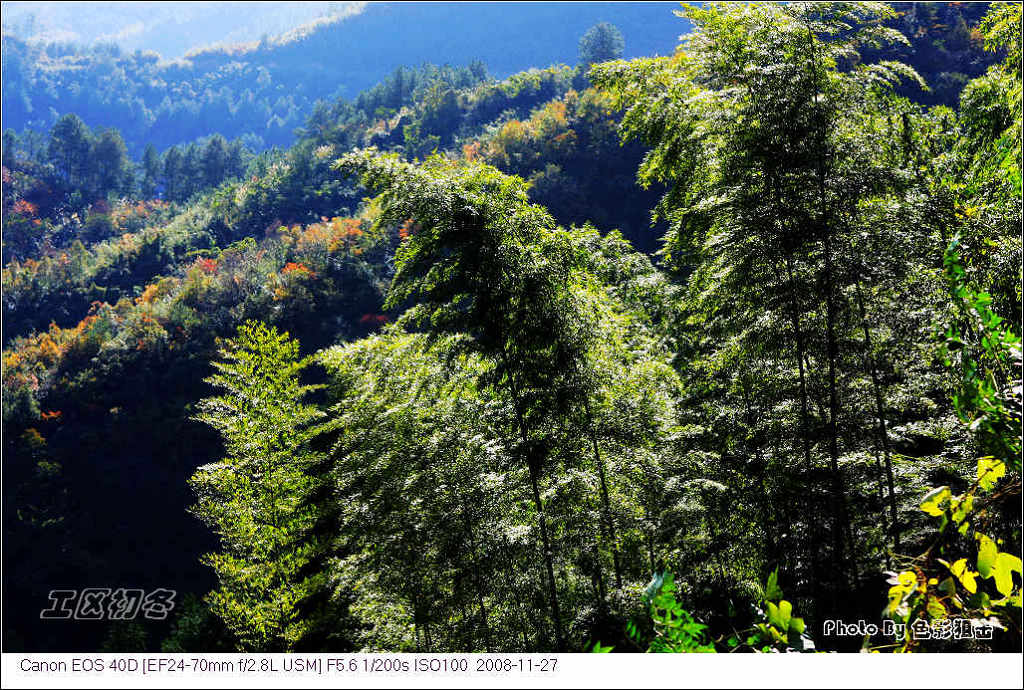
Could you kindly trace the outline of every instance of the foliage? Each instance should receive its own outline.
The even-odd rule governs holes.
[[[754,649],[764,652],[773,651],[808,651],[814,649],[813,641],[805,633],[806,626],[803,619],[792,615],[793,609],[792,603],[784,599],[782,590],[778,587],[778,569],[769,575],[765,589],[760,614],[762,621],[755,624],[745,642]],[[730,637],[726,644],[731,647],[738,647],[738,639]]]
[[[400,245],[396,257],[396,272],[386,303],[392,307],[412,303],[399,322],[425,326],[440,334],[465,333],[464,347],[491,360],[493,369],[483,380],[503,392],[514,410],[519,462],[528,469],[546,568],[556,647],[564,648],[564,632],[554,575],[552,553],[539,482],[552,459],[557,436],[553,429],[564,425],[566,414],[587,406],[585,362],[587,320],[574,302],[570,285],[583,287],[584,276],[573,275],[575,259],[571,238],[555,229],[553,220],[542,208],[529,204],[522,181],[477,164],[457,168],[441,158],[430,158],[421,169],[402,163],[395,157],[377,157],[371,152],[356,152],[338,161],[341,168],[361,174],[364,185],[382,190],[380,222],[396,223],[410,217],[419,227]],[[447,211],[438,217],[437,207]],[[607,486],[603,490],[607,509]]]
[[[990,295],[971,286],[968,282],[958,252],[959,242],[955,238],[946,250],[944,258],[944,270],[951,296],[962,317],[949,324],[941,351],[948,367],[958,363],[962,378],[960,386],[962,391],[952,396],[952,402],[961,420],[977,438],[981,449],[1008,466],[1009,470],[1019,473],[1021,469],[1021,440],[1018,432],[1021,426],[1021,391],[1020,384],[1021,350],[1020,337],[1013,332],[1012,326],[992,311]],[[991,489],[992,483],[982,482],[982,488]]]
[[[581,38],[579,44],[579,61],[582,66],[588,67],[592,64],[621,58],[624,50],[624,39],[618,28],[607,22],[601,22],[590,28]]]
[[[988,308],[992,298],[968,285],[958,254],[958,243],[955,239],[946,250],[944,270],[952,299],[960,308],[973,338],[966,341],[955,322],[947,328],[941,350],[949,367],[957,360],[962,373],[961,394],[953,395],[953,405],[978,442],[979,449],[992,453],[978,459],[976,478],[963,494],[954,494],[948,485],[933,489],[921,500],[920,511],[939,519],[938,529],[926,552],[910,561],[907,568],[890,576],[889,602],[884,615],[906,626],[896,639],[897,651],[909,652],[929,646],[937,623],[948,629],[963,623],[975,629],[989,627],[1019,633],[1021,626],[1021,585],[1013,581],[1024,579],[1020,556],[999,549],[1005,543],[1019,543],[1019,526],[1009,531],[996,520],[1020,492],[1021,447],[1019,430],[1021,425],[1020,338]],[[993,529],[1001,531],[1006,537],[994,536]],[[940,645],[944,635],[936,634]]]
[[[220,586],[209,595],[210,606],[236,638],[242,650],[293,650],[318,622],[300,614],[302,603],[324,586],[321,576],[304,574],[305,567],[323,546],[309,535],[317,515],[308,502],[317,485],[311,471],[320,457],[308,447],[322,413],[302,400],[316,388],[300,383],[300,376],[313,360],[299,357],[298,342],[258,322],[248,322],[239,327],[237,336],[224,344],[214,365],[217,372],[206,381],[223,393],[202,401],[197,419],[217,429],[225,445],[225,459],[200,467],[190,481],[199,498],[193,512],[218,534],[223,549],[203,559],[216,571]]]
[[[647,651],[657,653],[675,653],[714,652],[715,648],[707,639],[706,626],[697,622],[693,618],[678,602],[675,597],[676,587],[672,573],[664,573],[655,576],[645,591],[644,595],[649,607],[654,630],[654,634]],[[636,631],[634,627],[630,632]]]
[[[198,596],[188,593],[182,600],[170,633],[161,643],[161,651],[172,653],[199,652],[230,652],[234,646],[230,635],[225,628],[222,622]]]
[[[731,630],[712,640],[709,626],[697,621],[677,600],[677,588],[674,575],[668,572],[656,573],[644,591],[643,597],[648,606],[649,621],[640,624],[631,620],[627,626],[627,634],[632,644],[649,653],[675,653],[756,651],[760,652],[783,651],[805,651],[814,649],[813,641],[805,633],[804,619],[792,615],[793,605],[784,599],[778,584],[778,570],[771,573],[761,595],[761,600],[756,608],[760,621],[744,631]],[[595,642],[590,651],[597,653],[613,652],[614,647],[607,647]],[[650,633],[643,632],[649,626]]]

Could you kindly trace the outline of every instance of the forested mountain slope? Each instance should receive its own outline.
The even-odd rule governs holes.
[[[154,51],[124,51],[114,43],[82,48],[67,44],[26,42],[6,33],[3,40],[4,128],[47,130],[64,114],[75,113],[90,127],[118,127],[133,158],[139,159],[147,144],[163,149],[217,133],[229,139],[245,138],[253,150],[292,144],[293,130],[302,125],[318,99],[351,97],[377,83],[398,67],[429,63],[465,66],[475,61],[500,78],[530,67],[577,63],[576,41],[597,22],[612,22],[623,34],[626,57],[672,54],[687,23],[670,21],[673,3],[460,3],[424,3],[370,3],[360,11],[346,6],[337,15],[263,41],[195,51],[179,60],[165,61]],[[992,60],[974,27],[984,12],[985,3],[896,3],[899,14],[886,22],[904,33],[912,42],[892,55],[912,65],[926,78],[932,90],[905,93],[924,102],[954,105],[966,80],[980,75]]]
[[[190,503],[186,477],[216,453],[217,443],[202,427],[190,421],[218,342],[250,317],[268,321],[301,337],[307,351],[370,333],[392,318],[382,305],[395,247],[407,229],[371,232],[372,208],[360,212],[366,192],[330,169],[335,156],[356,146],[375,145],[418,157],[438,147],[533,178],[534,188],[568,223],[596,219],[627,230],[640,246],[652,247],[659,231],[649,228],[649,212],[658,192],[636,189],[631,178],[644,152],[640,145],[619,146],[616,114],[576,70],[564,67],[530,71],[475,86],[465,70],[402,69],[352,102],[340,100],[315,112],[298,144],[282,154],[253,160],[244,179],[206,188],[189,201],[111,201],[88,166],[80,177],[64,175],[49,162],[20,159],[16,144],[5,161],[4,248],[9,259],[4,271],[5,409],[10,506],[21,506],[24,530],[13,533],[11,552],[34,565],[8,581],[10,591],[60,585],[62,577],[117,580],[159,577],[189,593],[208,587],[204,568],[196,561],[206,539],[182,508]],[[52,638],[55,645],[97,646],[108,631],[93,629],[83,638]],[[51,576],[43,565],[54,548],[69,554]],[[175,184],[164,167],[151,182],[164,191]],[[117,477],[96,483],[88,477],[117,466]],[[124,548],[141,553],[137,564],[123,561]],[[30,638],[34,646],[54,631],[44,627]],[[101,541],[108,531],[121,535],[117,542]],[[139,511],[162,517],[137,521]]]
[[[18,136],[4,137],[3,403],[5,567],[4,649],[520,651],[614,647],[616,651],[853,648],[863,642],[824,634],[825,619],[948,620],[954,610],[1003,626],[989,643],[871,639],[873,649],[1000,650],[1020,647],[1020,538],[1021,98],[1019,6],[998,4],[968,31],[991,67],[958,91],[957,109],[907,100],[920,76],[903,64],[873,61],[916,45],[888,28],[902,20],[882,5],[718,4],[658,19],[668,36],[696,28],[678,54],[618,61],[616,48],[578,60],[591,69],[550,66],[495,80],[472,68],[399,68],[372,90],[314,107],[290,149],[250,157],[218,137],[133,169],[115,132],[62,117],[35,150]],[[37,618],[50,589],[101,583],[187,592],[173,622],[60,627]],[[919,9],[914,31],[938,31]]]
[[[133,155],[139,158],[146,143],[162,149],[217,132],[230,140],[249,135],[259,148],[291,145],[293,130],[304,123],[317,99],[350,98],[380,81],[399,66],[417,66],[425,62],[465,65],[477,60],[500,78],[528,68],[576,62],[578,40],[588,28],[601,21],[612,22],[624,33],[626,56],[671,54],[683,27],[667,22],[673,6],[667,3],[580,3],[371,3],[360,13],[321,23],[262,43],[201,51],[168,63],[152,52],[122,53],[114,44],[82,49],[65,45],[38,45],[4,35],[4,128],[48,130],[61,115],[74,112],[91,127],[117,125]]]

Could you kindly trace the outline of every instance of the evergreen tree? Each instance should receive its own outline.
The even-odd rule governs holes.
[[[163,174],[165,182],[164,191],[164,197],[169,201],[181,201],[187,198],[184,176],[183,159],[180,149],[176,147],[172,147],[163,154]]]
[[[152,198],[156,196],[158,186],[163,174],[160,157],[155,147],[150,144],[146,146],[143,156],[142,165],[142,178],[139,186],[141,195],[145,198]]]
[[[132,164],[128,156],[125,144],[119,132],[113,129],[105,129],[97,133],[91,147],[89,159],[89,174],[93,181],[92,186],[100,196],[105,197],[111,194],[117,195],[130,193],[133,181]]]
[[[213,135],[203,148],[201,156],[202,180],[205,187],[214,187],[218,185],[228,176],[230,163],[230,155],[229,147],[225,139],[219,135]]]
[[[89,129],[79,117],[73,114],[69,114],[60,118],[51,131],[47,153],[49,161],[53,164],[61,181],[68,187],[81,187],[85,182],[89,165],[89,156],[92,143],[92,135]]]
[[[593,64],[618,59],[622,57],[624,49],[624,41],[621,31],[612,24],[605,22],[600,22],[589,29],[580,39],[578,49],[580,65],[586,68]]]

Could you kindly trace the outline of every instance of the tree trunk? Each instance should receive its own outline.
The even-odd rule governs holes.
[[[839,408],[837,374],[838,346],[835,330],[836,310],[832,277],[833,266],[831,240],[827,230],[824,239],[826,307],[826,347],[828,363],[829,417],[828,428],[830,467],[831,472],[833,525],[832,531],[833,545],[833,556],[838,567],[845,562],[842,534],[845,527],[843,485],[838,464],[839,453],[838,444],[838,424]]]
[[[525,463],[529,472],[534,504],[536,510],[549,589],[548,598],[555,630],[556,651],[566,651],[562,630],[562,623],[557,594],[557,589],[553,565],[553,555],[548,534],[546,519],[539,490],[539,475],[543,462],[543,458],[532,456],[535,451],[530,450],[531,446],[523,409],[523,400],[514,379],[509,378],[509,386],[521,437]],[[507,371],[511,371],[507,359],[507,353],[502,352]]]
[[[470,555],[471,565],[479,610],[480,619],[485,638],[485,647],[488,653],[492,652],[492,647],[487,612],[484,601],[482,585],[477,557],[476,547],[471,528],[468,513],[463,505],[463,525],[470,551]]]
[[[838,424],[839,406],[837,377],[838,345],[836,335],[836,325],[837,315],[831,216],[826,186],[827,168],[827,149],[828,123],[825,118],[819,98],[821,83],[815,37],[809,26],[807,30],[813,88],[812,102],[817,122],[816,142],[817,214],[817,226],[820,234],[824,259],[824,282],[826,315],[826,352],[828,363],[829,416],[828,429],[830,465],[831,474],[833,571],[836,575],[836,585],[833,589],[834,602],[838,603],[839,575],[844,569],[845,561],[843,533],[850,528],[846,521],[842,479],[838,467]]]
[[[885,413],[884,399],[881,385],[873,353],[873,348],[860,281],[856,282],[858,303],[866,350],[866,360],[870,374],[875,401],[879,438],[883,454],[889,502],[891,536],[893,540],[894,550],[898,552],[900,548],[900,532],[898,518],[898,508],[895,496],[894,479]]]
[[[553,556],[548,535],[546,518],[539,491],[537,472],[530,466],[530,475],[533,498],[537,514],[543,550],[544,560],[547,573],[549,592],[549,603],[552,613],[555,628],[556,646],[556,651],[561,652],[565,651],[565,644],[562,631],[562,621],[558,601],[556,584],[553,566]]]
[[[801,406],[801,434],[805,469],[810,472],[812,465],[810,446],[809,407],[805,368],[805,347],[804,338],[802,333],[793,272],[793,260],[791,252],[786,254],[786,261],[787,281],[789,285],[790,297],[789,301],[791,325],[793,329],[798,365],[798,376]]]
[[[592,412],[588,400],[584,404],[595,463],[598,467],[603,508],[603,518],[605,538],[610,541],[617,589],[622,590],[622,578],[616,531],[612,517],[604,461],[599,449]],[[598,560],[601,554],[597,553]]]

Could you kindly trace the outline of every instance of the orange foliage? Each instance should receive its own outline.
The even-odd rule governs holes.
[[[157,296],[158,288],[157,284],[148,284],[141,294],[136,300],[136,304],[146,303],[148,304],[153,302]]]
[[[17,214],[25,216],[35,216],[39,208],[34,204],[23,199],[19,199],[13,206],[12,211]]]
[[[517,119],[511,119],[504,124],[500,130],[499,137],[503,139],[514,140],[520,141],[526,138],[527,131],[525,124]]]
[[[3,360],[4,370],[4,387],[9,390],[24,386],[33,391],[38,390],[41,376],[45,376],[57,369],[64,358],[73,351],[86,351],[91,347],[98,347],[92,326],[101,320],[101,315],[92,312],[101,311],[103,319],[118,318],[116,312],[107,304],[100,302],[94,302],[89,314],[73,328],[63,329],[52,322],[48,331],[16,340],[13,351],[5,352]],[[56,419],[52,414],[48,419]]]
[[[21,439],[30,449],[37,450],[43,448],[47,445],[44,437],[33,427],[29,427],[21,434]]]
[[[159,199],[147,200],[149,201],[124,202],[119,205],[109,214],[114,225],[120,229],[138,229],[146,219],[155,212],[169,208],[169,203]]]
[[[136,298],[135,304],[152,304],[158,299],[167,295],[176,287],[180,284],[180,280],[172,277],[162,279],[156,283],[147,285],[139,297]]]
[[[42,334],[38,343],[38,349],[40,358],[44,363],[55,364],[64,354],[65,348],[60,345],[48,334]]]
[[[298,273],[302,275],[307,275],[315,278],[315,273],[305,265],[301,263],[289,262],[281,270],[281,274],[287,274]]]
[[[551,119],[557,123],[563,125],[567,124],[567,108],[566,103],[562,100],[548,102],[539,113],[542,118]],[[537,118],[531,117],[531,121]]]
[[[325,246],[329,252],[335,252],[342,248],[346,250],[352,250],[353,244],[363,237],[362,223],[359,219],[335,217],[329,219],[321,217],[322,222],[309,225],[303,228],[296,226],[289,230],[288,234],[294,238],[296,248],[300,250],[308,249],[317,246]]]
[[[463,145],[463,155],[466,160],[470,162],[478,159],[480,154],[481,145],[479,141],[474,141],[467,144]]]

